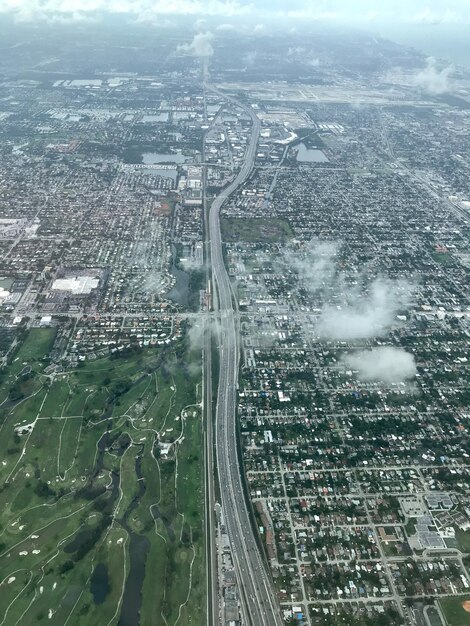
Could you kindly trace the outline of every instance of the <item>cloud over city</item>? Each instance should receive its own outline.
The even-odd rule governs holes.
[[[413,287],[406,281],[395,281],[384,278],[378,278],[371,283],[365,292],[355,290],[350,294],[344,304],[335,306],[329,305],[325,306],[322,312],[318,323],[317,330],[320,337],[329,339],[348,340],[363,339],[382,336],[388,333],[396,322],[398,313],[409,306]]]
[[[210,32],[200,32],[195,35],[191,43],[178,46],[177,51],[180,53],[187,54],[201,58],[207,58],[212,56],[214,52],[212,44],[213,38],[213,34]]]
[[[413,83],[431,95],[439,95],[449,91],[450,85],[450,78],[454,71],[454,67],[451,65],[439,70],[437,67],[436,61],[433,57],[429,57],[425,68],[418,73],[413,79]]]
[[[349,340],[364,339],[383,336],[398,322],[397,315],[411,306],[414,286],[408,279],[392,279],[381,276],[370,278],[360,268],[351,275],[339,266],[341,247],[339,242],[312,239],[302,250],[288,248],[279,262],[285,271],[295,273],[301,286],[312,298],[313,303],[317,298],[317,294],[321,293],[321,309],[316,325],[316,335],[326,339]]]
[[[344,365],[357,373],[357,377],[361,380],[366,381],[379,381],[387,383],[403,382],[414,378],[416,374],[416,363],[413,355],[400,348],[388,346],[382,346],[367,350],[362,350],[344,355],[341,360]]]

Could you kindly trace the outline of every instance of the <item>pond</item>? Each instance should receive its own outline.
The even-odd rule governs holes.
[[[142,479],[142,459],[141,454],[136,458],[135,465],[135,470],[138,481],[139,491],[133,499],[120,522],[121,526],[126,530],[130,538],[129,545],[130,567],[129,575],[126,581],[122,601],[122,605],[121,614],[119,619],[118,626],[137,626],[140,622],[140,613],[142,602],[142,588],[145,576],[145,569],[147,557],[151,545],[149,539],[144,535],[140,535],[132,531],[128,524],[128,519],[133,511],[136,509],[145,493],[146,488],[145,483]]]
[[[179,164],[184,163],[188,160],[191,160],[191,157],[187,157],[180,153],[170,154],[165,154],[153,152],[146,152],[142,154],[143,162],[144,164],[151,165],[161,163],[175,163]]]
[[[90,590],[93,595],[93,600],[96,605],[103,604],[110,591],[108,569],[106,565],[102,563],[99,563],[94,570],[90,580]]]
[[[188,273],[180,269],[176,265],[176,255],[177,251],[175,246],[172,246],[172,260],[171,273],[177,280],[172,288],[168,293],[168,297],[174,301],[186,307],[189,306],[189,281],[190,277]]]
[[[304,143],[301,143],[296,150],[297,154],[295,159],[299,162],[308,162],[325,163],[329,162],[329,161],[325,154],[321,150],[317,149],[308,149]]]

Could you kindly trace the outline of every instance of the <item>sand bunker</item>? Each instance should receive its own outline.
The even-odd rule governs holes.
[[[469,600],[462,602],[462,607],[466,612],[470,613],[470,600]]]

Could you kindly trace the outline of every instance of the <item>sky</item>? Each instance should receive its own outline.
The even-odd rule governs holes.
[[[32,0],[0,0],[0,13],[10,14],[18,21],[85,19],[108,13],[124,15],[141,19],[147,17],[161,15],[210,16],[224,18],[240,18],[267,19],[271,17],[318,21],[328,21],[334,23],[352,23],[359,25],[392,23],[397,24],[421,24],[430,25],[470,23],[470,0],[291,0]]]

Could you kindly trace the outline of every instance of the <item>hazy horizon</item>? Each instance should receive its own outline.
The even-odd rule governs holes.
[[[239,31],[259,37],[284,30],[290,32],[329,28],[344,28],[359,29],[417,49],[425,54],[441,58],[453,63],[470,66],[470,51],[467,41],[470,22],[470,4],[465,0],[455,0],[450,4],[435,0],[417,0],[411,8],[408,2],[385,0],[377,9],[377,3],[371,0],[360,0],[353,5],[345,0],[326,0],[314,3],[303,0],[284,1],[280,0],[250,2],[246,0],[176,0],[171,3],[164,0],[79,0],[0,0],[0,22],[39,27],[43,24],[64,25],[100,23],[104,24],[111,18],[130,23],[172,28],[178,20],[182,20],[197,30],[213,30],[219,37],[225,33]]]

